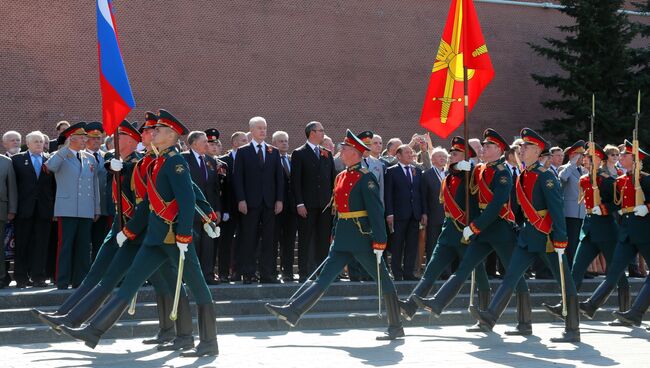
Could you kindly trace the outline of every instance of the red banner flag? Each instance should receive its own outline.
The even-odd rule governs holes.
[[[467,66],[468,84],[468,110],[471,111],[483,90],[492,79],[494,75],[494,70],[488,52],[472,0],[452,0],[447,20],[434,64],[426,95],[420,120],[420,125],[442,138],[447,138],[464,120],[463,102],[464,90],[464,79],[463,68]]]

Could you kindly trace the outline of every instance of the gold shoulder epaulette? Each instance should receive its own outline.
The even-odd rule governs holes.
[[[175,151],[170,151],[168,155],[170,157],[172,157],[176,155],[178,153]]]
[[[542,165],[541,164],[538,168],[541,172],[545,172],[549,169],[548,168]]]
[[[367,168],[363,168],[363,167],[359,169],[359,171],[365,174],[370,173],[370,172]]]
[[[505,170],[505,166],[503,164],[499,164],[495,167],[500,171],[501,171]]]

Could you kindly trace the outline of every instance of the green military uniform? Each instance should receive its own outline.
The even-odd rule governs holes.
[[[587,213],[583,222],[580,240],[572,265],[571,275],[578,291],[581,286],[585,273],[592,262],[601,252],[604,256],[608,265],[611,265],[617,241],[618,227],[614,215],[618,208],[614,201],[614,194],[617,176],[623,173],[619,171],[616,175],[611,175],[606,168],[599,168],[597,172],[597,185],[601,199],[600,203],[594,203],[594,191],[590,174],[583,175],[579,182]],[[630,308],[630,299],[629,284],[626,276],[622,274],[618,281],[618,289],[619,309],[622,313]],[[552,306],[542,303],[547,310],[559,318],[564,318],[561,314],[562,304]],[[606,153],[596,144],[593,150],[602,160],[606,160]],[[612,325],[625,325],[621,321],[611,322]],[[593,213],[593,207],[598,207],[600,214]]]
[[[410,321],[417,311],[417,305],[413,296],[417,296],[423,298],[427,296],[433,287],[435,282],[446,268],[456,259],[463,259],[468,248],[467,244],[461,242],[462,230],[466,225],[465,212],[465,172],[456,169],[454,164],[450,169],[441,186],[440,200],[444,207],[446,216],[434,250],[421,279],[412,292],[408,300],[400,303],[401,314]],[[485,269],[485,265],[482,261],[476,268],[476,279],[479,292],[479,303],[486,307],[489,300],[490,288],[487,274]],[[450,151],[464,152],[466,146],[463,137],[453,137]],[[478,213],[478,203],[475,198],[470,198],[470,218],[476,217]],[[470,157],[476,157],[475,151],[470,147]]]
[[[518,201],[526,218],[519,235],[517,246],[514,251],[503,281],[486,311],[478,311],[472,308],[472,313],[487,330],[491,330],[507,306],[516,283],[520,281],[525,272],[535,259],[539,257],[550,269],[560,284],[560,275],[558,262],[552,262],[546,254],[557,248],[565,249],[567,245],[566,225],[564,220],[563,201],[560,183],[553,173],[537,162],[524,169],[517,179],[516,188]],[[566,319],[566,325],[563,337],[551,340],[555,342],[576,342],[580,340],[579,331],[579,322],[577,308],[577,292],[572,278],[568,276],[570,271],[567,262],[566,256],[562,254],[566,290],[568,315]],[[525,127],[521,133],[522,138],[526,144],[533,144],[539,146],[543,151],[549,144],[535,132]]]
[[[93,318],[88,326],[82,329],[73,329],[63,326],[61,330],[72,337],[86,341],[86,345],[93,347],[97,344],[102,334],[116,322],[125,310],[131,300],[145,280],[151,276],[158,268],[167,262],[178,264],[179,250],[175,245],[179,243],[186,244],[187,250],[184,263],[183,278],[192,292],[198,307],[200,342],[195,352],[183,354],[189,356],[218,355],[216,335],[216,318],[210,291],[202,275],[195,249],[192,243],[192,228],[194,213],[195,195],[187,163],[178,152],[174,145],[161,152],[153,164],[147,183],[147,198],[138,205],[134,216],[123,229],[124,234],[132,241],[146,230],[142,243],[118,291]],[[187,133],[187,129],[170,114],[160,109],[158,124],[172,129],[180,135]]]
[[[333,229],[334,237],[330,250],[319,276],[307,289],[288,305],[284,306],[266,305],[268,310],[292,326],[296,324],[302,315],[316,303],[347,264],[355,259],[373,279],[377,280],[377,258],[372,249],[384,251],[388,237],[385,230],[384,209],[380,198],[378,183],[372,173],[357,163],[339,174],[336,178],[333,199],[337,212]],[[379,268],[381,275],[381,287],[387,310],[389,326],[387,334],[377,339],[394,339],[405,335],[400,320],[396,290],[383,260]],[[369,149],[348,130],[344,144],[352,146],[362,152]]]
[[[644,203],[636,204],[636,197],[634,173],[629,171],[626,174],[617,178],[615,202],[620,205],[621,218],[618,236],[618,244],[615,249],[612,262],[608,263],[606,279],[602,282],[587,301],[579,303],[581,312],[589,318],[593,317],[598,308],[605,302],[613,290],[617,281],[624,276],[624,272],[628,265],[639,252],[646,259],[650,259],[650,239],[647,234],[650,227],[650,217],[647,213],[647,209],[650,205],[650,176],[642,171],[639,179],[644,198]],[[640,291],[630,310],[624,313],[615,312],[616,316],[622,321],[639,326],[643,315],[650,303],[650,288],[647,281]],[[632,154],[632,144],[626,140],[626,154]],[[639,155],[642,160],[647,154],[640,149]]]
[[[416,303],[430,311],[437,316],[448,306],[461,289],[464,283],[474,269],[491,253],[495,251],[503,264],[509,264],[516,240],[514,225],[514,217],[510,205],[510,198],[512,187],[512,175],[505,165],[505,159],[502,157],[492,162],[477,165],[472,174],[472,192],[477,194],[472,197],[480,209],[480,214],[471,221],[469,225],[473,235],[463,258],[457,270],[443,285],[434,297],[426,299],[415,296]],[[517,279],[518,307],[519,324],[517,329],[509,334],[530,334],[530,305],[528,288],[524,278],[521,274]],[[484,133],[484,144],[497,144],[501,150],[505,150],[508,146],[507,142],[495,131],[488,128]]]

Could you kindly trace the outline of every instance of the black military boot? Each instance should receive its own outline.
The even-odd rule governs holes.
[[[560,338],[551,338],[550,341],[560,343],[564,342],[569,343],[575,343],[580,342],[579,318],[578,305],[578,301],[577,296],[567,296],[567,315],[565,321],[565,330]]]
[[[491,291],[484,291],[478,290],[478,308],[481,310],[486,310],[489,305],[491,295]],[[481,323],[478,322],[472,326],[467,328],[465,332],[487,332],[484,327]]]
[[[416,295],[413,296],[414,301],[419,307],[423,308],[432,313],[435,317],[439,317],[442,312],[459,292],[463,285],[465,280],[460,279],[457,275],[452,275],[443,285],[433,298],[422,298]]]
[[[505,331],[505,335],[514,335],[527,336],[532,335],[532,315],[530,299],[530,294],[527,292],[521,292],[517,294],[517,317],[518,323],[514,330]]]
[[[588,318],[592,320],[594,316],[599,307],[607,300],[613,290],[614,286],[603,281],[597,288],[588,300],[584,302],[579,302],[579,308],[580,312]]]
[[[141,342],[144,344],[157,344],[159,345],[164,344],[173,340],[175,336],[174,326],[174,322],[169,318],[173,307],[173,295],[162,295],[156,294],[157,310],[159,325],[159,330],[156,336],[150,339],[146,339]]]
[[[379,336],[375,339],[380,341],[389,340],[394,340],[400,337],[404,337],[405,336],[401,320],[400,319],[400,308],[398,302],[398,298],[396,293],[392,292],[384,295],[384,302],[386,307],[388,323],[389,324],[388,329],[382,336]]]
[[[92,319],[89,324],[82,328],[71,328],[64,325],[60,327],[61,331],[67,335],[76,339],[84,341],[86,346],[94,349],[101,337],[108,329],[114,325],[128,307],[129,302],[114,295]]]
[[[619,286],[618,290],[618,294],[619,312],[625,312],[630,310],[630,292],[629,287],[625,288],[620,288]],[[613,326],[631,326],[631,324],[618,318],[613,321],[608,323],[608,325]]]
[[[562,320],[566,319],[565,318],[562,314],[562,312],[563,306],[561,302],[559,304],[553,305],[543,302],[542,305],[548,313]]]
[[[629,310],[625,312],[614,311],[613,314],[620,320],[634,326],[640,326],[642,321],[643,316],[645,312],[650,306],[650,286],[648,281],[646,281],[640,290],[634,302]]]
[[[193,326],[191,310],[187,295],[182,295],[179,300],[177,318],[175,322],[176,332],[176,336],[171,342],[162,344],[157,346],[157,351],[177,351],[188,350],[194,348],[193,331]]]
[[[76,289],[74,291],[55,312],[51,313],[42,312],[37,309],[31,309],[30,311],[37,317],[43,315],[58,316],[62,316],[66,314],[85,297],[85,295],[96,286],[89,283],[82,282],[80,286]]]
[[[200,341],[196,348],[190,351],[181,353],[181,357],[192,357],[217,356],[219,353],[217,338],[216,323],[216,316],[213,304],[211,301],[210,304],[203,304],[197,305],[198,315],[199,335]]]
[[[482,325],[483,331],[490,332],[498,320],[509,303],[510,299],[512,295],[513,289],[505,286],[501,285],[497,290],[487,310],[482,311],[475,307],[470,308],[470,314]]]
[[[433,287],[434,284],[432,280],[422,278],[418,283],[407,300],[403,301],[398,299],[399,308],[402,316],[408,321],[412,320],[413,316],[417,313],[418,307],[413,297],[416,296],[423,298],[427,296]]]
[[[298,322],[302,315],[314,306],[324,293],[324,291],[317,283],[313,283],[309,287],[294,300],[290,304],[282,306],[278,306],[267,303],[265,305],[266,309],[281,320],[285,321],[289,326],[294,327]]]
[[[80,302],[75,305],[66,315],[39,315],[39,319],[51,327],[57,334],[61,334],[60,326],[64,325],[68,327],[76,328],[91,317],[102,305],[105,300],[110,296],[111,292],[98,287],[95,287],[82,298]]]

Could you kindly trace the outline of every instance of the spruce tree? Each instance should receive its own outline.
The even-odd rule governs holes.
[[[631,136],[633,124],[633,114],[636,108],[636,90],[633,86],[634,68],[644,56],[630,48],[630,43],[635,37],[636,31],[631,25],[627,15],[619,11],[625,2],[621,0],[562,0],[563,9],[558,10],[571,18],[570,24],[557,27],[564,34],[563,38],[545,38],[547,45],[529,44],[536,53],[547,58],[558,65],[562,72],[550,75],[532,74],[533,79],[540,85],[558,92],[556,97],[542,102],[543,106],[552,112],[550,117],[542,120],[543,131],[552,135],[557,143],[568,145],[579,139],[587,139],[590,128],[591,100],[592,92],[596,97],[596,109],[595,140],[600,143],[622,143],[623,139]]]

